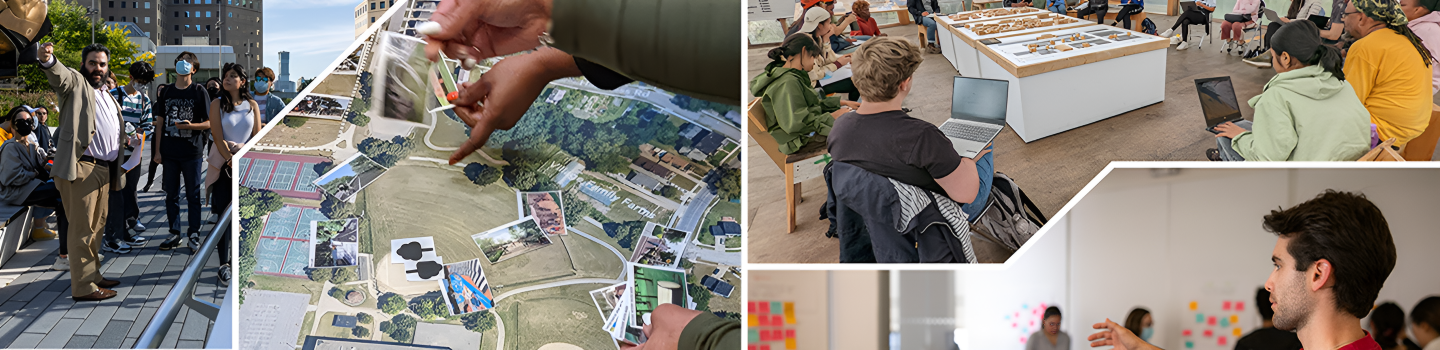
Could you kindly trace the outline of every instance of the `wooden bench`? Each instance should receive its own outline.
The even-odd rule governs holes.
[[[33,208],[29,207],[0,204],[0,217],[7,218],[0,230],[0,266],[9,261],[29,237],[33,220]]]
[[[787,155],[778,151],[778,144],[766,129],[766,113],[758,97],[747,106],[747,115],[750,125],[746,129],[749,135],[785,175],[786,215],[786,233],[793,233],[797,225],[796,220],[796,206],[801,200],[801,182],[823,176],[823,167],[831,161],[824,142],[812,142],[805,145],[795,153]]]
[[[1429,161],[1433,159],[1435,149],[1440,139],[1440,105],[1432,105],[1432,113],[1427,128],[1423,131],[1421,135],[1411,140],[1404,146],[1400,152],[1404,159],[1408,161]]]
[[[1365,162],[1372,161],[1407,161],[1397,153],[1392,147],[1396,140],[1395,138],[1390,138],[1372,149],[1359,159],[1357,161]]]

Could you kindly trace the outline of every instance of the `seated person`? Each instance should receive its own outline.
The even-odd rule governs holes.
[[[1354,89],[1344,81],[1347,74],[1341,68],[1342,57],[1338,49],[1323,44],[1318,28],[1309,20],[1296,20],[1281,26],[1273,36],[1272,53],[1276,75],[1266,84],[1264,92],[1248,101],[1254,111],[1254,122],[1226,123],[1216,126],[1218,147],[1207,152],[1207,157],[1213,160],[1242,161],[1351,161],[1361,158],[1370,148],[1369,113],[1354,93]]]
[[[1401,0],[1400,5],[1408,20],[1407,26],[1420,38],[1432,57],[1440,57],[1440,12],[1434,12],[1435,8],[1440,6],[1440,1],[1430,0]],[[1440,91],[1440,65],[1432,64],[1432,95]],[[1440,95],[1436,95],[1435,102],[1440,105]]]
[[[848,163],[875,174],[941,194],[959,203],[968,220],[973,221],[984,207],[993,177],[993,158],[990,147],[979,153],[976,159],[961,157],[954,149],[950,141],[935,124],[911,117],[900,107],[914,85],[913,75],[922,60],[918,48],[902,38],[886,37],[869,40],[858,50],[854,79],[865,101],[856,111],[837,120],[827,142],[833,161]]]
[[[1132,22],[1130,17],[1143,11],[1144,9],[1144,4],[1143,0],[1121,0],[1121,7],[1115,19],[1115,22],[1110,25],[1115,26],[1123,23],[1122,29],[1123,28],[1134,30],[1138,30],[1138,28],[1132,27]]]
[[[1032,7],[1033,5],[1032,0],[1004,0],[1003,3],[1006,7]]]
[[[1222,51],[1229,52],[1240,47],[1243,43],[1243,32],[1244,28],[1250,25],[1258,15],[1260,10],[1260,0],[1238,0],[1230,13],[1224,16],[1224,21],[1221,26],[1221,39],[1227,42],[1222,47]]]
[[[877,21],[871,16],[869,8],[870,4],[864,0],[857,0],[852,6],[852,10],[855,15],[855,22],[859,30],[850,32],[851,38],[859,40],[867,40],[874,37],[887,35],[879,31]]]
[[[941,13],[937,0],[914,0],[907,2],[908,11],[917,24],[921,25],[926,27],[926,37],[927,41],[926,48],[927,52],[932,53],[941,53],[937,43],[937,21],[929,15]]]
[[[1405,25],[1408,21],[1398,4],[1376,0],[1357,0],[1351,2],[1344,13],[1346,32],[1357,39],[1350,47],[1344,61],[1344,71],[1348,81],[1369,112],[1379,140],[1396,139],[1394,145],[1398,150],[1423,132],[1428,125],[1432,109],[1431,86],[1431,65],[1434,60],[1419,38]]]
[[[1066,14],[1066,4],[1065,0],[1046,0],[1046,9],[1053,13],[1062,14]]]
[[[842,28],[846,28],[855,23],[857,17],[852,13],[846,13],[839,18],[831,20],[832,24],[834,25],[833,32],[829,39],[832,51],[841,54],[846,54],[854,51],[854,49],[849,47],[853,45],[858,41],[845,35]],[[819,3],[823,8],[830,12],[831,18],[835,17],[834,11],[835,1]]]
[[[0,145],[0,201],[10,205],[42,207],[55,210],[59,232],[63,233],[68,231],[68,220],[61,202],[61,196],[54,182],[49,175],[50,166],[47,162],[46,149],[41,147],[32,135],[38,126],[35,120],[30,117],[29,107],[18,106],[11,109],[4,117],[10,120],[7,127],[13,131],[12,137],[3,141]],[[65,236],[61,234],[60,255],[66,256]],[[44,230],[45,226],[37,226],[34,230]]]
[[[1088,2],[1083,2],[1077,6],[1077,17],[1083,18],[1092,14],[1096,14],[1096,24],[1103,24],[1104,17],[1108,11],[1108,0],[1088,0]]]
[[[767,116],[764,127],[776,140],[780,152],[787,154],[795,153],[814,137],[823,137],[829,135],[835,118],[860,105],[856,102],[842,101],[837,97],[822,98],[815,93],[805,69],[813,66],[816,54],[822,50],[809,33],[795,33],[786,38],[779,47],[771,49],[768,55],[772,60],[761,74],[751,81],[751,93],[759,98]]]
[[[1160,34],[1161,37],[1170,37],[1172,45],[1179,44],[1175,50],[1187,50],[1189,45],[1188,41],[1190,37],[1188,29],[1190,25],[1202,25],[1207,24],[1210,20],[1211,14],[1216,8],[1215,0],[1195,0],[1195,8],[1187,10],[1179,16],[1173,27]],[[1177,37],[1171,37],[1175,28],[1181,29],[1181,36]],[[1200,40],[1202,42],[1210,38],[1208,30]]]
[[[1270,47],[1273,34],[1279,29],[1282,24],[1298,20],[1307,20],[1312,15],[1320,15],[1323,11],[1323,6],[1319,0],[1294,0],[1291,4],[1286,15],[1279,18],[1280,22],[1272,22],[1267,24],[1263,37],[1262,44],[1266,47]],[[1247,63],[1257,67],[1266,68],[1270,67],[1271,63],[1271,58],[1268,51],[1263,53],[1243,60]]]
[[[808,71],[810,80],[821,84],[822,94],[845,93],[848,100],[855,101],[859,99],[859,94],[852,82],[852,78],[847,78],[825,84],[820,82],[833,72],[849,64],[851,60],[851,55],[838,55],[831,49],[830,38],[838,28],[829,20],[830,16],[828,11],[820,7],[815,7],[806,11],[803,25],[799,33],[811,35],[813,41],[820,45],[819,51],[814,53],[814,65]]]
[[[1426,350],[1435,350],[1440,349],[1440,328],[1440,296],[1431,296],[1423,299],[1413,307],[1410,313],[1411,330],[1415,337],[1415,343],[1419,346]]]

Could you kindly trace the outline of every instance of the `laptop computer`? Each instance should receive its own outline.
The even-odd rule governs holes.
[[[940,129],[951,141],[957,153],[964,157],[973,158],[1003,130],[1007,111],[1008,95],[1008,81],[1000,80],[955,76],[952,97],[952,117],[940,125]]]
[[[1307,19],[1315,24],[1319,29],[1323,30],[1327,29],[1330,22],[1330,17],[1326,16],[1318,15],[1310,15]]]
[[[1272,22],[1283,23],[1279,18],[1278,14],[1274,11],[1270,9],[1266,8],[1263,11],[1264,17],[1268,20]]]
[[[1191,11],[1197,8],[1195,1],[1180,1],[1179,4],[1182,10],[1182,13]]]
[[[1218,134],[1215,127],[1226,122],[1235,122],[1242,121],[1243,117],[1233,89],[1233,85],[1229,76],[1212,78],[1196,79],[1195,83],[1200,102],[1207,126],[1207,131]]]

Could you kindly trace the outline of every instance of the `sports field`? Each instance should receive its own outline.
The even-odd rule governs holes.
[[[307,278],[305,270],[308,265],[308,256],[310,221],[327,220],[316,208],[287,205],[267,216],[265,227],[256,248],[256,273],[299,278]]]
[[[317,200],[321,199],[321,195],[312,184],[319,175],[315,170],[315,164],[330,161],[329,159],[320,157],[283,154],[277,154],[251,151],[239,163],[239,178],[243,180],[240,185],[251,188],[271,190],[283,196],[293,198]]]

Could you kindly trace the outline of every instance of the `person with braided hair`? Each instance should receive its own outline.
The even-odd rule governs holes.
[[[1397,0],[1355,0],[1346,6],[1345,12],[1338,15],[1345,16],[1345,31],[1358,39],[1350,47],[1344,63],[1344,74],[1371,115],[1371,123],[1375,125],[1379,140],[1396,138],[1395,147],[1400,148],[1422,133],[1428,124],[1433,102],[1430,90],[1432,73],[1430,68],[1435,62],[1430,52],[1407,25],[1408,21]]]

